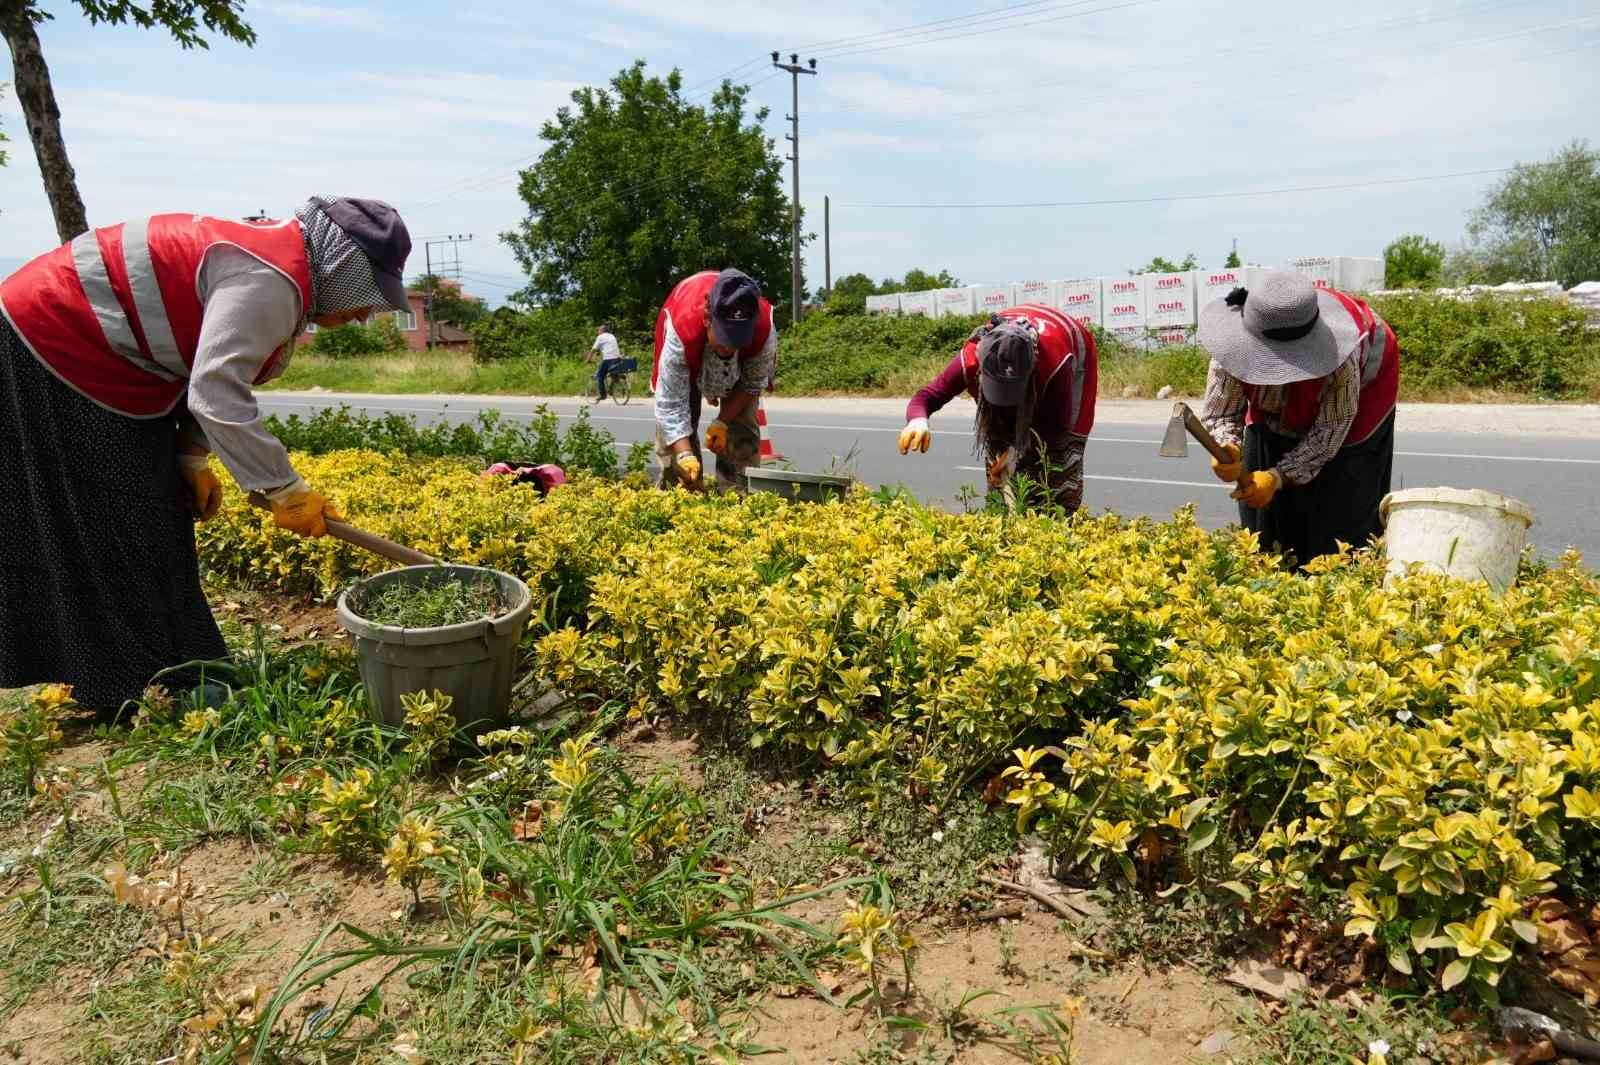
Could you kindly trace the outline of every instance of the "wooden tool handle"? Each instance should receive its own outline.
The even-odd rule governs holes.
[[[1180,403],[1184,424],[1192,436],[1219,462],[1227,463],[1234,459],[1219,445],[1187,404]]]
[[[326,519],[325,523],[329,534],[346,542],[392,560],[409,565],[438,565],[438,560],[427,554],[336,519]]]
[[[336,538],[394,561],[409,565],[437,565],[438,560],[427,554],[349,524],[341,520],[327,518],[325,522],[328,533]],[[270,509],[270,504],[263,493],[250,492],[247,499],[252,505],[261,509]]]

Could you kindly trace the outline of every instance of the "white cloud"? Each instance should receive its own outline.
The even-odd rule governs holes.
[[[256,0],[253,8],[285,20],[351,28],[370,29],[384,24],[386,20],[376,12],[368,8],[336,6],[327,4],[307,3],[294,0]]]

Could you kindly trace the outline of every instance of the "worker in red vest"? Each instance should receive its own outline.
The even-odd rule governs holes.
[[[1339,291],[1319,288],[1298,272],[1267,271],[1249,289],[1239,288],[1202,309],[1197,337],[1212,357],[1201,418],[1233,461],[1211,463],[1219,480],[1244,483],[1232,496],[1240,502],[1240,523],[1259,534],[1261,545],[1290,554],[1300,565],[1337,550],[1340,542],[1359,547],[1381,531],[1380,503],[1390,489],[1401,353],[1394,332],[1365,302]]]
[[[700,272],[678,283],[657,316],[652,384],[655,396],[657,458],[663,488],[677,483],[693,489],[703,488],[702,454],[698,430],[703,399],[719,405],[718,417],[705,429],[705,448],[715,455],[716,482],[723,488],[745,489],[744,468],[759,464],[760,430],[757,418],[757,401],[775,372],[778,340],[771,305],[761,294],[760,286],[743,272],[733,269]]]
[[[1001,488],[1014,473],[1022,473],[1042,488],[1045,500],[1070,515],[1082,504],[1084,450],[1094,421],[1098,368],[1094,337],[1079,320],[1042,304],[1025,304],[998,312],[974,333],[943,371],[907,403],[906,424],[897,441],[901,454],[928,451],[932,440],[928,418],[963,391],[977,402],[975,445],[985,461],[989,489]]]
[[[28,263],[0,284],[0,525],[0,689],[45,681],[71,683],[81,705],[115,712],[164,668],[227,654],[199,580],[193,524],[217,513],[222,489],[207,460],[212,451],[243,489],[266,496],[276,526],[306,536],[322,536],[335,509],[297,475],[282,444],[266,429],[251,388],[283,372],[297,336],[310,321],[327,328],[366,318],[375,308],[408,308],[402,273],[411,241],[398,213],[380,201],[315,197],[284,221],[248,223],[192,214],[160,214],[90,231]]]

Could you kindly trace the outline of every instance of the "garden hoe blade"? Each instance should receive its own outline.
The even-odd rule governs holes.
[[[1183,458],[1187,456],[1188,431],[1184,416],[1188,411],[1187,405],[1180,402],[1175,405],[1173,414],[1168,423],[1161,445],[1159,453],[1161,457],[1174,458]]]

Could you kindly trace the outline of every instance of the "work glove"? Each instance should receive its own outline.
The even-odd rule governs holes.
[[[342,516],[322,494],[312,490],[303,479],[297,478],[290,485],[265,494],[277,526],[303,536],[318,538],[327,535],[326,519],[340,520]]]
[[[899,435],[898,444],[900,454],[904,455],[914,450],[924,453],[928,452],[931,444],[931,435],[928,420],[924,417],[910,419]]]
[[[209,466],[206,454],[179,454],[177,458],[178,470],[190,493],[190,505],[195,520],[202,523],[215,516],[220,509],[223,493],[221,481]]]
[[[1218,479],[1224,482],[1233,483],[1238,482],[1243,474],[1243,463],[1239,445],[1233,443],[1221,444],[1222,449],[1229,455],[1229,460],[1225,463],[1215,458],[1211,459],[1211,468]]]
[[[702,466],[700,460],[690,452],[678,452],[674,459],[674,464],[681,482],[691,489],[700,487],[702,478]]]
[[[726,454],[728,443],[729,425],[720,418],[711,422],[707,428],[705,436],[705,445],[708,450],[717,455],[722,455]]]
[[[987,483],[990,490],[998,489],[1004,485],[1007,477],[1007,468],[1009,457],[1009,449],[1003,451],[992,461],[987,465]]]
[[[1282,484],[1281,475],[1275,470],[1253,471],[1248,474],[1243,487],[1231,493],[1231,497],[1254,509],[1264,509],[1269,505]]]

